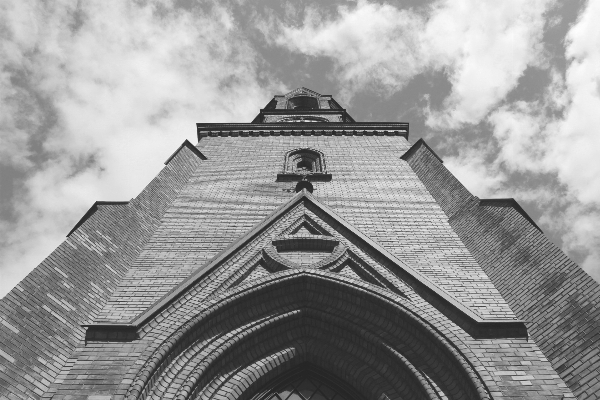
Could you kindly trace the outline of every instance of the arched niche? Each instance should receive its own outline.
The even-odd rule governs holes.
[[[331,174],[328,173],[325,155],[319,150],[308,148],[300,148],[291,150],[285,153],[284,157],[283,170],[277,176],[277,181],[295,181],[302,180],[303,178],[314,181],[327,181],[331,179]]]
[[[168,393],[178,399],[215,398],[229,397],[242,400],[251,399],[267,386],[301,365],[310,365],[326,371],[352,388],[361,398],[418,399],[490,399],[484,382],[477,373],[477,368],[484,369],[474,358],[461,353],[460,346],[442,333],[450,331],[424,319],[382,294],[349,283],[322,272],[302,271],[275,274],[232,289],[212,298],[206,309],[185,321],[164,320],[166,327],[176,323],[181,327],[164,339],[162,333],[138,361],[139,368],[132,383],[128,384],[127,399],[132,400],[160,399]]]

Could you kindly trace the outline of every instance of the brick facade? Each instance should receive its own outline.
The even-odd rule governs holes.
[[[54,251],[33,271],[0,301],[0,397],[5,398],[40,398],[47,390],[77,345],[82,342],[85,332],[81,324],[93,318],[102,308],[123,277],[132,261],[137,257],[147,241],[157,227],[167,207],[186,183],[191,173],[199,164],[199,158],[188,148],[177,153],[159,175],[134,199],[127,204],[95,206],[96,210]]]
[[[252,124],[198,124],[200,143],[182,145],[158,177],[135,199],[127,204],[99,204],[48,259],[2,301],[3,337],[8,339],[0,354],[0,394],[7,398],[88,399],[203,398],[250,398],[291,373],[325,371],[337,382],[343,382],[360,398],[486,399],[533,398],[558,399],[573,397],[569,377],[560,370],[535,326],[520,321],[523,317],[494,270],[497,260],[488,255],[491,243],[480,246],[478,226],[463,216],[466,208],[501,210],[493,205],[484,206],[447,172],[422,142],[410,148],[407,124],[355,123],[332,98],[301,89],[271,101]],[[293,149],[315,149],[326,162],[327,179],[312,176],[314,192],[299,191],[294,173],[281,180],[287,154]],[[318,96],[319,110],[287,110],[285,100],[297,95]],[[525,220],[528,240],[543,236]],[[304,118],[296,122],[267,122],[276,117]],[[38,329],[21,318],[29,308]],[[45,309],[55,304],[58,300],[56,316]],[[37,348],[25,349],[30,340],[38,342]],[[36,358],[56,360],[50,367]],[[592,387],[592,378],[577,387]],[[515,258],[509,245],[507,259]],[[580,364],[593,362],[593,355]]]
[[[443,165],[434,153],[423,143],[417,143],[406,158],[413,169],[448,216],[449,223],[503,296],[517,316],[527,323],[530,334],[577,397],[581,399],[600,399],[600,285],[567,257],[563,252],[550,242],[514,201],[499,201],[481,200],[470,194]]]

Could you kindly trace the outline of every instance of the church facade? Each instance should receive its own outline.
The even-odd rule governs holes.
[[[444,166],[443,162],[422,139],[411,145],[407,123],[356,122],[333,98],[302,87],[284,95],[274,97],[251,123],[197,124],[198,145],[185,141],[166,162],[163,171],[132,201],[97,201],[58,248],[0,301],[0,399],[108,400],[189,399],[313,400],[372,399],[600,399],[600,286],[552,244],[514,199],[481,199],[471,194]]]

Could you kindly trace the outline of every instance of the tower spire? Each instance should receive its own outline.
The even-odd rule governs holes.
[[[277,95],[261,110],[259,114],[252,122],[257,123],[293,122],[300,123],[323,122],[354,123],[354,119],[335,101],[331,95],[322,95],[312,90],[305,87],[301,87],[291,91],[284,95]]]

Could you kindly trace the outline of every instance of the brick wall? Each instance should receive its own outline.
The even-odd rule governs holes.
[[[255,226],[294,195],[295,182],[276,182],[276,176],[281,170],[285,153],[290,149],[309,147],[321,150],[327,158],[328,172],[332,173],[332,182],[316,182],[314,195],[355,227],[486,318],[511,318],[513,314],[449,223],[445,211],[454,205],[452,201],[438,203],[407,162],[399,157],[411,146],[402,136],[276,136],[208,137],[201,139],[200,146],[207,159],[166,211],[161,223],[96,319],[98,323],[129,322],[154,304],[183,280]],[[206,301],[214,301],[215,291],[235,272],[233,264],[230,269],[217,270],[198,283],[198,291],[188,293],[140,330],[141,339],[129,341],[93,340],[78,348],[61,373],[59,381],[51,393],[54,399],[69,399],[73,396],[111,396],[119,400],[127,393],[140,369],[155,361],[152,352],[181,326],[207,307]],[[410,294],[411,301],[432,313],[416,312],[425,319],[445,327],[445,334],[457,336],[455,344],[474,363],[494,398],[525,398],[533,396],[558,399],[571,395],[535,343],[522,338],[474,339],[424,300]],[[278,364],[290,359],[285,353],[280,359],[277,346],[286,346],[286,331],[303,333],[306,340],[312,340],[311,325],[282,329],[277,335],[255,338],[251,349],[242,351],[223,370],[249,367],[249,373],[267,380],[271,377],[256,358],[258,350]],[[289,288],[279,293],[270,293],[267,300],[251,296],[239,303],[258,319],[265,307],[292,300],[289,294],[307,292]],[[323,288],[310,297],[342,296],[346,308],[353,300],[363,305],[354,312],[373,317],[375,310],[366,297]],[[217,318],[234,323],[218,335],[252,335],[251,329],[240,325],[241,311],[230,315],[220,314]],[[449,190],[458,199],[474,200],[460,184]],[[185,391],[182,378],[169,375],[167,379],[173,390]],[[233,392],[243,390],[245,384],[234,388],[237,378],[233,374],[222,389]],[[323,338],[334,338],[332,331],[320,332],[317,326],[314,335]],[[198,326],[212,336],[211,326],[203,320]],[[257,290],[266,284],[259,277],[249,291]],[[335,355],[339,365],[345,365],[342,351]],[[176,354],[161,352],[167,360],[176,359]],[[345,308],[336,313],[352,321]],[[203,363],[201,356],[193,361],[204,365],[212,362],[212,358]],[[332,302],[326,301],[316,309],[324,309]],[[395,326],[400,336],[402,324]],[[267,345],[276,347],[265,351]]]
[[[183,149],[145,191],[127,206],[102,207],[52,254],[66,251],[63,263],[70,268],[65,273],[79,278],[78,291],[61,289],[59,281],[33,297],[34,287],[27,287],[28,293],[16,298],[14,314],[18,313],[19,302],[31,297],[37,307],[33,319],[51,321],[43,307],[46,294],[63,296],[82,308],[81,315],[99,322],[128,322],[150,307],[183,280],[260,222],[294,195],[295,182],[277,182],[276,178],[282,167],[284,154],[291,149],[309,147],[321,150],[327,158],[328,171],[332,174],[332,182],[315,182],[315,196],[361,232],[485,318],[512,318],[512,312],[481,267],[476,251],[467,247],[453,225],[466,209],[478,206],[479,202],[423,149],[415,149],[408,162],[400,158],[411,146],[402,136],[370,135],[342,136],[277,135],[234,137],[204,137],[198,146],[208,159],[202,162],[188,147]],[[25,352],[25,339],[13,339],[7,351],[2,385],[19,397],[40,397],[29,382],[22,390],[10,380],[14,376],[27,383],[27,376],[40,375],[48,370],[34,358],[39,354],[58,355],[59,361],[53,368],[51,378],[61,371],[46,397],[61,398],[84,392],[93,395],[111,395],[117,386],[127,388],[130,370],[145,360],[137,360],[150,343],[146,341],[81,343],[81,318],[72,317],[66,309],[60,316],[66,322],[52,323],[30,337],[40,341],[37,351]],[[560,393],[568,394],[534,343],[521,339],[474,340],[449,321],[445,320],[449,331],[461,336],[461,350],[474,352],[487,367],[481,373],[491,374],[486,382],[491,389],[508,398],[513,386],[521,388],[514,397],[523,397],[529,394]],[[119,276],[103,286],[94,306],[80,305],[97,282],[108,279],[93,274],[113,256],[110,266]],[[158,319],[150,328],[160,325],[171,331],[178,327]],[[157,329],[153,343],[161,343],[166,333]],[[43,265],[31,274],[38,277],[48,268]],[[114,214],[114,210],[124,210],[133,215]],[[82,265],[95,267],[82,274]],[[431,320],[442,321],[444,316],[437,314]],[[216,283],[218,279],[211,277],[207,282]],[[23,333],[33,328],[23,325]],[[137,229],[136,234],[128,233],[128,229]]]
[[[79,325],[95,317],[158,225],[165,210],[200,163],[200,158],[187,148],[179,152],[153,181],[134,199],[128,204],[116,205],[99,205],[97,210],[33,271],[0,301],[0,398],[40,398],[54,380],[75,347],[84,338],[84,329]]]
[[[480,205],[479,199],[471,195],[426,146],[417,143],[406,159],[430,192],[448,215],[450,224],[519,318],[527,322],[530,334],[577,397],[581,399],[600,399],[600,285],[574,263],[559,249],[553,244],[515,208],[500,202],[496,205]]]
[[[165,214],[162,223],[147,244],[100,315],[97,321],[128,322],[151,306],[177,284],[260,222],[294,195],[296,182],[276,182],[277,174],[281,171],[286,151],[299,148],[313,148],[324,152],[332,178],[331,182],[315,182],[315,196],[363,233],[409,264],[464,303],[486,317],[512,315],[507,305],[447,222],[447,216],[413,171],[400,157],[411,145],[401,136],[274,136],[204,137],[198,145],[207,158]]]

